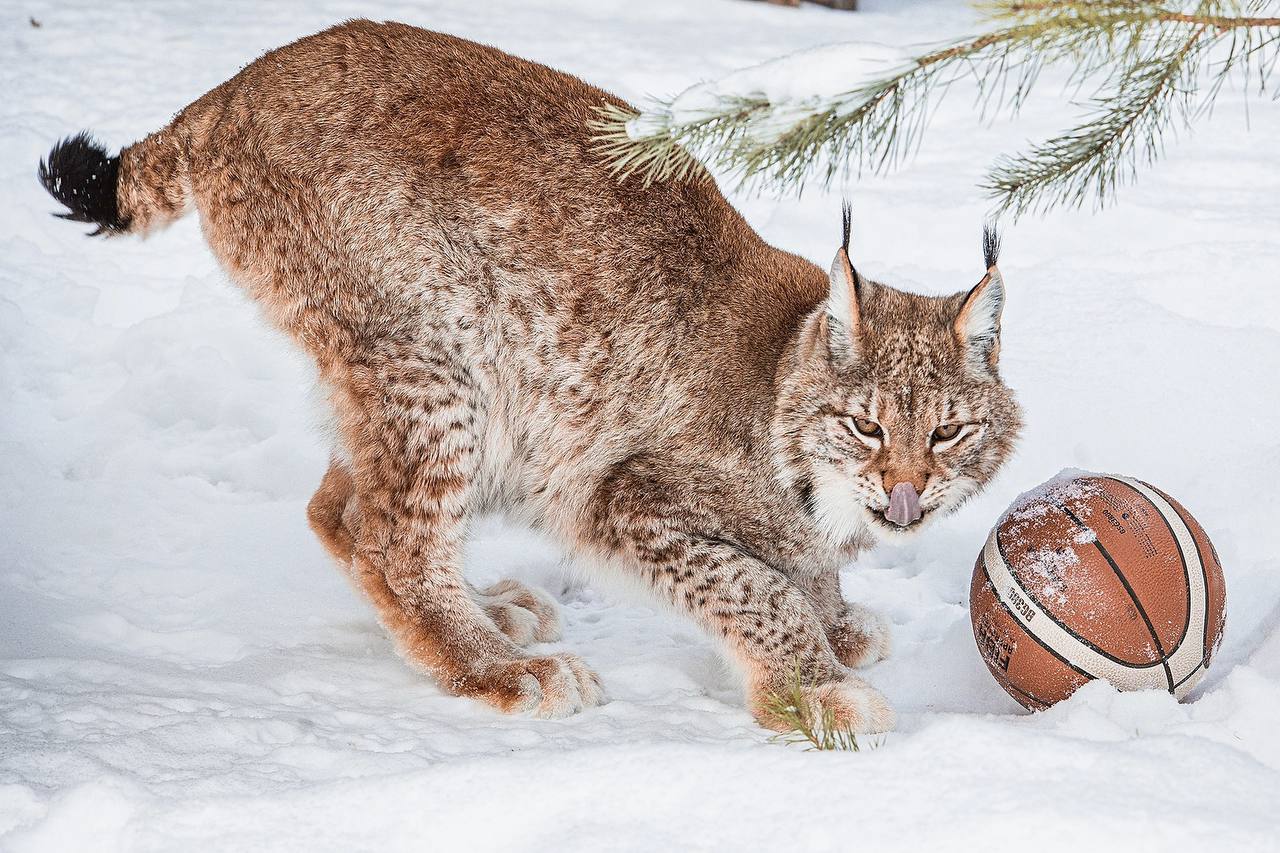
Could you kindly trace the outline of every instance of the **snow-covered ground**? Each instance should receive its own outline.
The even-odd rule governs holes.
[[[630,98],[668,93],[790,51],[851,39],[902,46],[969,30],[974,13],[955,0],[866,0],[859,14],[723,0],[410,0],[283,2],[4,0],[0,8],[0,850],[530,850],[803,849],[1280,850],[1280,416],[1280,168],[1280,105],[1225,93],[1215,113],[1104,213],[1068,212],[1007,227],[1002,265],[1009,287],[1002,364],[1026,407],[1029,425],[1018,457],[984,496],[908,545],[866,554],[843,574],[846,596],[885,610],[894,624],[897,654],[868,673],[900,711],[901,728],[869,753],[810,754],[769,742],[743,709],[739,685],[697,630],[644,604],[564,583],[551,546],[493,521],[479,528],[469,567],[479,581],[511,575],[544,585],[562,600],[565,641],[600,671],[612,703],[554,723],[505,717],[443,693],[401,664],[375,621],[306,529],[303,508],[326,463],[306,366],[219,274],[191,218],[147,242],[93,240],[47,214],[56,207],[34,180],[35,163],[57,137],[90,126],[114,147],[140,137],[264,50],[351,16],[392,18],[481,40],[576,73]],[[1212,534],[1227,571],[1229,617],[1222,651],[1189,703],[1092,684],[1055,709],[1030,716],[997,688],[974,649],[966,603],[970,569],[991,523],[1013,496],[1066,466],[1124,472],[1155,482],[1182,500]],[[855,199],[855,261],[865,274],[928,292],[967,288],[981,275],[978,233],[987,205],[974,186],[994,155],[1059,129],[1071,114],[1048,88],[1017,124],[976,125],[970,93],[958,88],[941,107],[919,157],[898,173],[788,200],[733,196],[768,239],[825,264],[835,246],[840,192]]]

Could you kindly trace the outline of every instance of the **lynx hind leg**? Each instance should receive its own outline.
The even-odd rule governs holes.
[[[354,498],[355,491],[353,478],[348,468],[336,459],[332,460],[307,508],[307,516],[310,527],[333,558],[342,565],[349,566],[353,558],[355,549],[354,518],[355,509]]]
[[[509,578],[485,589],[469,588],[473,597],[481,606],[496,628],[518,645],[526,645],[535,642],[552,642],[560,638],[560,624],[556,604],[550,596]],[[355,496],[354,481],[348,468],[337,459],[333,459],[308,507],[307,513],[310,525],[326,549],[339,564],[350,570],[354,556],[356,533],[359,528],[359,511]]]
[[[531,588],[516,580],[507,579],[484,589],[474,590],[474,596],[499,630],[520,646],[535,642],[552,642],[560,638],[561,632],[558,610],[555,602],[547,593]]]
[[[349,441],[358,475],[359,529],[356,533],[354,569],[406,660],[429,671],[446,691],[484,701],[503,712],[558,718],[605,701],[598,677],[575,655],[564,653],[529,657],[498,628],[460,572],[479,437],[473,432],[479,420],[470,401],[475,392],[457,380],[466,370],[437,370],[442,354],[416,343],[401,350],[362,383],[368,395],[355,401],[361,408],[358,431]],[[542,608],[535,595],[523,596],[512,585],[501,585],[486,592],[506,606],[519,601]],[[401,374],[435,381],[430,387],[394,380]]]

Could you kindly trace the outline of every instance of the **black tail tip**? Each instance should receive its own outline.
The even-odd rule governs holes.
[[[983,229],[983,250],[986,269],[990,269],[997,264],[1001,248],[1001,237],[993,224],[986,224]]]
[[[117,187],[120,160],[118,156],[109,156],[105,148],[85,131],[64,139],[53,146],[46,160],[40,162],[38,173],[41,183],[54,198],[67,208],[68,212],[56,215],[72,221],[92,223],[98,226],[93,235],[125,231],[129,223],[121,217],[118,206]]]

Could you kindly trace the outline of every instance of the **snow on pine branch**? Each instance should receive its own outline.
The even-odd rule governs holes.
[[[597,125],[605,149],[620,177],[637,173],[646,181],[686,176],[699,167],[699,159],[741,172],[745,178],[780,164],[773,153],[781,146],[799,143],[808,156],[809,147],[819,143],[814,132],[865,109],[886,81],[900,78],[915,66],[915,60],[905,51],[877,43],[855,43],[825,46],[768,61],[692,87],[668,100],[654,100],[637,114],[610,107]],[[807,165],[796,161],[788,167],[807,173]]]

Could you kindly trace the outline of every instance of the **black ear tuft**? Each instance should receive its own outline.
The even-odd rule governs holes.
[[[72,221],[93,223],[99,226],[93,235],[127,230],[128,223],[120,218],[117,196],[119,156],[113,157],[85,131],[58,142],[51,150],[46,161],[41,161],[38,172],[41,183],[52,196],[67,208],[69,212],[56,215]]]
[[[993,225],[988,224],[983,227],[983,244],[984,260],[987,270],[993,267],[997,264],[1001,246],[1001,240],[999,234]]]
[[[850,201],[844,200],[842,204],[842,247],[845,251],[847,256],[850,247],[852,214]]]

